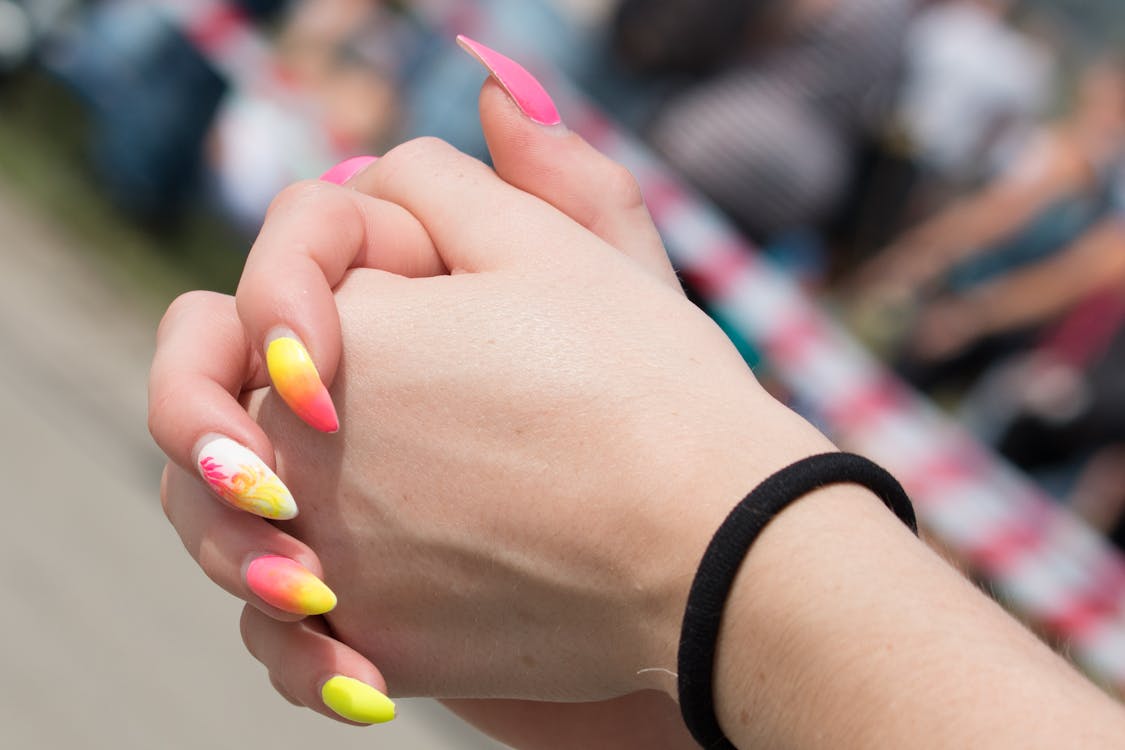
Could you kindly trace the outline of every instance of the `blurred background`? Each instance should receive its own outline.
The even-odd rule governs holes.
[[[1125,6],[1117,0],[355,0],[0,0],[0,489],[10,508],[0,529],[0,592],[11,604],[0,655],[0,735],[10,747],[297,747],[330,742],[336,747],[495,748],[426,701],[407,701],[394,725],[365,730],[337,726],[278,699],[237,638],[238,605],[200,576],[161,515],[157,494],[161,458],[145,431],[145,378],[158,316],[177,293],[198,287],[230,292],[271,196],[293,180],[314,177],[345,156],[379,152],[414,135],[436,135],[487,159],[474,108],[483,72],[450,41],[462,30],[527,64],[558,97],[567,123],[634,166],[663,232],[670,183],[689,210],[717,220],[748,263],[766,260],[804,299],[817,305],[878,363],[878,373],[953,426],[975,461],[1010,469],[1047,501],[1027,523],[1041,530],[1047,517],[1082,530],[1070,548],[1097,558],[1102,577],[1090,584],[1065,554],[1046,555],[1048,572],[1097,600],[1097,618],[1060,622],[1013,597],[1004,602],[1062,650],[1098,639],[1098,656],[1079,663],[1113,691],[1125,687],[1125,569],[1116,550],[1125,543]],[[819,387],[787,376],[754,332],[722,319],[764,382],[801,410]],[[991,569],[923,511],[933,543],[985,584]],[[698,302],[711,308],[717,285],[698,283],[681,248],[686,281]],[[838,423],[807,407],[808,415],[847,445]]]

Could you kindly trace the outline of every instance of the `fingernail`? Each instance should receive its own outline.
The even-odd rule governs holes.
[[[253,452],[230,438],[219,437],[204,444],[198,452],[197,465],[202,476],[219,495],[233,506],[266,518],[277,520],[286,520],[295,517],[298,511],[291,493],[273,471]]]
[[[246,578],[248,587],[263,600],[274,607],[291,613],[307,615],[319,615],[331,611],[337,603],[337,597],[327,585],[301,564],[289,558],[275,555],[269,555],[255,558],[247,567]]]
[[[360,723],[371,724],[389,722],[395,718],[395,707],[393,702],[384,694],[367,684],[355,679],[338,675],[327,680],[321,688],[322,699],[328,707],[343,718]]]
[[[378,157],[372,156],[357,156],[345,160],[334,166],[321,175],[320,180],[342,185],[372,163],[377,161]]]
[[[491,75],[506,91],[525,115],[534,122],[548,126],[561,124],[561,117],[552,99],[543,87],[524,67],[507,57],[463,35],[458,35],[457,43],[484,65]]]
[[[295,413],[309,425],[324,432],[336,432],[339,428],[337,413],[331,399],[305,346],[297,339],[289,334],[272,339],[268,345],[266,358],[269,374],[276,391]]]

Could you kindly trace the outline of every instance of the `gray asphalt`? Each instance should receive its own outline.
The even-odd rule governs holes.
[[[237,631],[240,603],[211,584],[197,570],[161,513],[157,493],[161,456],[150,442],[145,424],[145,380],[155,325],[154,315],[128,303],[129,296],[107,284],[76,241],[57,232],[49,218],[26,205],[0,183],[0,504],[0,603],[0,748],[41,750],[92,748],[196,749],[418,748],[483,750],[500,747],[472,731],[430,701],[399,701],[399,718],[387,726],[350,728],[286,703],[271,690],[264,670],[244,652]]]

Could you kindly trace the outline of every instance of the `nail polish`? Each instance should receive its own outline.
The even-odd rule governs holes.
[[[280,396],[298,416],[311,426],[324,432],[336,432],[339,428],[337,413],[327,389],[322,382],[315,366],[305,346],[293,336],[287,335],[272,339],[267,348],[267,366],[273,385]]]
[[[247,448],[229,438],[219,437],[205,443],[199,450],[197,461],[198,470],[214,491],[233,506],[260,516],[275,520],[289,520],[297,515],[297,507],[290,492],[277,476],[260,458]]]
[[[325,682],[321,689],[321,695],[325,705],[343,718],[360,723],[368,724],[389,722],[395,718],[395,707],[393,702],[384,694],[367,684],[352,678],[337,675]]]
[[[521,65],[490,48],[463,35],[458,35],[457,40],[458,44],[483,64],[490,74],[506,91],[525,115],[534,122],[542,125],[551,126],[561,124],[561,117],[553,101],[542,85]]]
[[[320,176],[321,180],[333,183],[341,186],[379,158],[374,156],[356,156],[343,161],[335,165]]]
[[[318,615],[332,611],[338,599],[327,585],[301,564],[289,558],[275,555],[268,555],[254,559],[246,569],[246,579],[248,587],[264,601],[277,608],[287,612],[306,615]]]

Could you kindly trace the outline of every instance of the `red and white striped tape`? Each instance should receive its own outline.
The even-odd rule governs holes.
[[[708,303],[763,353],[772,371],[800,401],[803,410],[839,442],[882,463],[904,483],[915,502],[920,521],[929,534],[985,578],[1013,611],[1064,645],[1067,652],[1096,679],[1125,695],[1125,561],[1107,542],[882,367],[786,276],[757,253],[708,202],[687,188],[651,152],[611,123],[602,113],[516,39],[490,39],[488,14],[473,0],[421,0],[415,8],[439,30],[476,34],[479,28],[484,41],[515,53],[552,91],[569,124],[600,149],[633,169],[676,267],[697,286]],[[236,86],[276,91],[278,96],[299,98],[271,57],[268,44],[222,0],[161,0],[160,4],[206,56]]]

